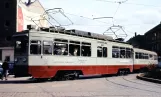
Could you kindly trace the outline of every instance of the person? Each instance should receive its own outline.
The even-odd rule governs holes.
[[[5,60],[2,65],[3,70],[2,77],[2,81],[5,76],[5,80],[7,80],[8,71],[9,69],[9,65],[6,59]]]
[[[76,47],[74,50],[74,56],[77,56],[78,49]]]

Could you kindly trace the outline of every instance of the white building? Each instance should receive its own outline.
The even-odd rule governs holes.
[[[17,10],[15,14],[17,14],[17,18],[16,29],[15,33],[16,32],[20,31],[25,30],[27,29],[27,25],[33,25],[41,27],[48,27],[48,23],[45,18],[47,18],[47,16],[42,14],[46,13],[44,8],[39,1],[40,0],[17,0],[17,4],[14,6],[17,6]],[[14,61],[14,47],[0,47],[0,61],[4,61],[5,59],[6,58],[10,60],[10,61]]]

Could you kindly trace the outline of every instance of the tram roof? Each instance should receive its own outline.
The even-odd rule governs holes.
[[[153,54],[157,55],[158,54],[154,51],[152,51],[144,49],[136,48],[132,48],[135,50],[133,51],[145,53]]]
[[[57,30],[54,28],[48,28],[42,27],[40,28],[39,29],[39,30],[34,29],[28,30],[24,30],[20,32],[15,33],[13,36],[13,37],[19,35],[17,36],[23,35],[27,35],[29,33],[35,31],[33,32],[38,31],[42,31],[52,33],[57,33],[70,35],[82,37],[95,39],[108,41],[120,43],[129,44],[129,43],[113,39],[111,36],[108,36],[100,34],[89,32],[78,30],[74,29],[66,30],[61,29],[63,30]]]

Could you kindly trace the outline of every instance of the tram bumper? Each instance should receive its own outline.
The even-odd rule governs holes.
[[[15,77],[26,77],[31,75],[28,73],[29,69],[27,68],[30,68],[26,65],[14,65],[14,73]]]
[[[55,71],[53,66],[53,68],[50,66],[30,66],[29,69],[29,75],[30,73],[32,77],[35,78],[53,78],[51,77],[55,76],[56,72],[56,69]]]

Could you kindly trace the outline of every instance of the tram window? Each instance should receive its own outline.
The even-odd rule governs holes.
[[[149,58],[148,54],[145,54],[145,59],[149,59]]]
[[[30,54],[41,54],[41,41],[33,41],[32,39],[30,46]]]
[[[72,56],[80,56],[80,45],[73,44],[69,44],[69,55]]]
[[[70,41],[70,43],[79,44],[81,43],[77,41]]]
[[[151,53],[149,56],[150,57],[148,58],[153,60],[153,55]]]
[[[120,52],[120,51],[119,47],[113,46],[112,51],[112,57],[115,58],[119,58]]]
[[[82,42],[82,45],[91,45],[91,43]]]
[[[154,60],[158,60],[157,55],[154,55]]]
[[[138,59],[139,59],[139,53],[137,52],[135,52],[135,58]]]
[[[56,39],[53,41],[64,42],[68,42],[68,40],[62,39]]]
[[[131,58],[134,58],[134,51],[135,50],[131,49]]]
[[[145,59],[145,55],[146,54],[142,53],[142,58],[140,59]]]
[[[103,47],[103,57],[107,57],[107,47]]]
[[[102,57],[102,47],[98,46],[97,49],[97,57]]]
[[[43,44],[43,54],[52,54],[52,42],[50,41],[44,41]]]
[[[120,48],[120,58],[125,58],[125,48],[121,47]]]
[[[41,42],[36,40],[31,40],[31,44],[37,44]]]
[[[126,58],[132,58],[132,52],[130,48],[126,48]]]
[[[54,44],[54,48],[53,46],[54,50],[53,51],[54,55],[68,55],[68,44],[67,43],[63,43],[55,42]]]
[[[139,53],[139,59],[143,59],[143,53]]]
[[[15,41],[15,50],[16,54],[27,53],[28,49],[28,41],[27,40],[23,40],[22,42],[22,40],[20,41],[16,40],[18,41]]]
[[[91,56],[91,44],[90,43],[86,43],[82,42],[81,51],[81,56]]]

